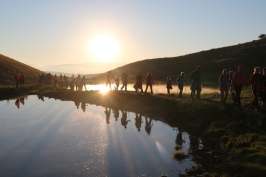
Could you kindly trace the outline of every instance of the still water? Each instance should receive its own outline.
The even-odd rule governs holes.
[[[163,175],[172,176],[177,176],[180,174],[184,174],[184,170],[192,167],[194,163],[191,156],[181,161],[174,160],[172,156],[175,151],[174,146],[178,144],[182,145],[182,150],[189,155],[190,147],[190,137],[188,133],[180,131],[176,128],[171,127],[155,118],[148,117],[124,110],[115,110],[99,106],[82,103],[76,103],[72,101],[63,101],[39,97],[35,95],[11,100],[0,101],[0,176],[112,176],[116,177],[123,176],[152,176],[154,177]]]

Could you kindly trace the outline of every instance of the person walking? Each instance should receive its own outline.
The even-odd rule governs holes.
[[[25,76],[23,73],[20,78],[20,87],[23,86],[24,86]]]
[[[178,86],[179,90],[179,97],[181,100],[182,96],[183,90],[185,79],[185,73],[183,72],[182,71],[178,77],[177,76],[176,82]]]
[[[142,83],[142,79],[143,81],[142,76],[142,75],[140,71],[138,71],[138,74],[136,76],[136,82],[134,86],[136,92],[138,92],[139,88],[141,91],[142,92],[143,92]]]
[[[86,91],[87,90],[86,87],[86,79],[84,75],[81,82],[81,92],[83,89],[83,85]]]
[[[121,89],[122,91],[125,86],[125,91],[127,91],[127,87],[128,77],[127,71],[126,70],[123,74],[122,72],[122,85]]]
[[[254,71],[250,78],[250,84],[254,97],[252,103],[252,107],[255,107],[253,108],[258,109],[259,106],[258,101],[258,84],[260,77],[260,69],[259,67],[255,67],[254,70]]]
[[[171,77],[168,76],[167,79],[166,83],[167,93],[170,94],[170,90],[172,89],[172,82]]]
[[[109,70],[106,75],[106,87],[109,85],[111,91],[111,73]]]
[[[222,104],[226,103],[226,102],[228,95],[228,91],[230,82],[228,74],[227,75],[227,71],[228,70],[224,69],[223,68],[222,73],[219,78],[219,84],[221,96],[221,102]]]
[[[20,81],[20,73],[18,71],[15,75],[16,87],[17,89],[19,87]]]
[[[246,84],[246,77],[244,73],[242,65],[239,65],[238,67],[238,71],[234,73],[232,79],[231,84],[234,90],[236,95],[234,101],[234,103],[233,104],[238,106],[241,110],[242,108],[240,101],[240,97],[243,85]]]
[[[146,85],[145,94],[147,92],[148,86],[150,86],[151,92],[153,95],[153,90],[152,89],[153,81],[152,74],[153,73],[149,72],[146,77]]]
[[[200,72],[201,67],[199,65],[198,67],[197,65],[196,70],[194,70],[191,74],[190,79],[192,84],[191,87],[191,98],[193,101],[195,97],[195,93],[197,90],[196,99],[200,99],[200,94],[202,89],[201,88],[201,70]]]
[[[119,84],[120,80],[119,80],[118,76],[116,76],[114,81],[115,81],[116,86],[115,90],[118,90],[119,86]]]
[[[262,102],[261,107],[261,113],[264,114],[266,113],[266,67],[264,67],[262,71],[262,74],[261,74],[258,82],[259,94],[260,97]]]

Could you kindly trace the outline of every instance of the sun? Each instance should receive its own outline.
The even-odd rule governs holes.
[[[106,62],[114,60],[117,55],[119,50],[119,46],[116,40],[111,36],[104,34],[100,35],[98,35],[93,38],[90,44],[90,52],[94,59],[101,62]]]

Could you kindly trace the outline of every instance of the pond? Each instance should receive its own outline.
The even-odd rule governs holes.
[[[106,87],[106,85],[104,84],[93,85],[87,84],[86,87],[87,90],[97,90],[106,91],[110,90],[110,86]],[[160,84],[157,84],[153,85],[153,90],[154,94],[166,94],[167,92],[166,85]],[[202,87],[202,94],[213,93],[220,93],[220,92],[219,88]],[[179,92],[178,86],[176,85],[172,85],[173,89],[171,90],[170,91],[171,94],[178,94]],[[190,86],[186,85],[188,86],[184,86],[183,91],[184,94],[189,94],[191,93]],[[135,91],[133,84],[128,84],[127,90],[130,91]],[[146,86],[147,85],[143,84],[143,91],[145,91]],[[114,89],[115,87],[114,83],[113,85],[112,83],[111,89]],[[150,93],[150,88],[149,89],[148,87],[147,92]],[[120,85],[119,87],[119,91],[120,89],[122,85]],[[125,90],[124,88],[123,90]],[[84,91],[84,88],[83,89]]]
[[[0,101],[0,161],[1,165],[0,170],[0,176],[112,176],[178,176],[185,173],[185,169],[189,169],[194,165],[191,154],[183,160],[179,161],[172,159],[176,144],[181,145],[184,152],[188,155],[191,148],[191,137],[187,132],[171,127],[157,118],[148,117],[140,114],[123,110],[117,110],[89,104],[70,101],[62,101],[40,96],[33,95],[10,100]]]

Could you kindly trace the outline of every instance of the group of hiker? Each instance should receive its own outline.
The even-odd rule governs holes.
[[[56,87],[57,86],[62,87],[67,89],[68,87],[73,90],[74,90],[74,87],[77,90],[82,90],[84,85],[85,91],[86,89],[86,80],[85,76],[81,77],[78,73],[78,76],[75,78],[73,74],[72,74],[71,78],[68,78],[67,76],[60,74],[58,77],[56,73],[53,77],[51,73],[46,74],[42,73],[43,74],[39,74],[38,81],[38,85],[47,85],[52,86],[52,85]]]
[[[16,88],[23,86],[24,84],[25,75],[18,72],[17,72],[14,77],[15,81]]]

